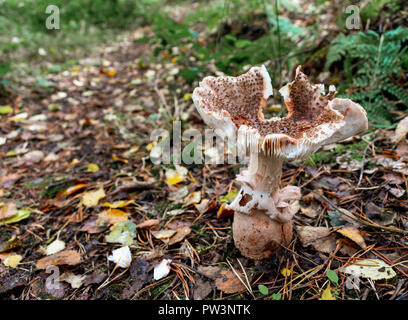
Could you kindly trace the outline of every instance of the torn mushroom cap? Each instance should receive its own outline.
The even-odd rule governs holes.
[[[262,152],[268,156],[274,156],[286,159],[302,159],[306,158],[324,144],[332,143],[363,132],[367,129],[366,111],[358,104],[348,99],[334,98],[335,90],[331,87],[328,95],[323,95],[324,85],[312,85],[301,71],[301,67],[297,67],[295,80],[284,87],[280,90],[288,110],[288,115],[283,118],[273,118],[265,121],[262,111],[267,99],[273,93],[270,79],[266,67],[252,67],[247,73],[237,77],[224,76],[220,77],[206,77],[193,92],[193,100],[204,121],[215,129],[219,129],[223,137],[238,135],[237,147],[250,153],[255,152]]]

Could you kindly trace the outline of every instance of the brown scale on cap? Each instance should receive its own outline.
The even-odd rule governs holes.
[[[265,120],[261,109],[265,106],[264,90],[266,86],[264,77],[258,68],[252,71],[237,77],[208,77],[203,81],[204,87],[201,87],[197,93],[202,99],[203,103],[203,108],[209,111],[219,111],[224,110],[228,112],[233,122],[238,128],[243,125],[257,129],[261,136],[265,136],[269,134],[285,134],[296,139],[301,138],[304,132],[311,130],[310,134],[313,135],[313,129],[321,124],[340,121],[343,117],[331,109],[328,105],[329,101],[334,98],[335,92],[331,92],[323,97],[319,92],[318,87],[313,87],[308,80],[307,76],[300,71],[297,74],[295,81],[289,85],[289,99],[285,102],[288,108],[288,115],[284,118],[273,120]]]

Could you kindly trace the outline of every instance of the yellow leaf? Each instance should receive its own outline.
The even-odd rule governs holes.
[[[16,255],[11,255],[6,258],[4,262],[4,266],[5,265],[12,268],[18,267],[17,266],[20,262],[22,260],[22,256],[20,255],[14,254]]]
[[[178,173],[176,173],[176,174],[172,176],[167,178],[166,180],[169,184],[173,185],[183,181],[185,180],[185,178],[182,174]]]
[[[97,226],[106,225],[110,225],[115,224],[128,219],[128,214],[125,212],[118,209],[110,209],[108,210],[103,212],[99,214],[99,218],[97,219],[96,224]]]
[[[332,295],[330,287],[330,285],[329,283],[327,287],[323,292],[321,298],[318,300],[336,300],[336,298]]]
[[[105,193],[103,189],[104,188],[101,188],[95,191],[86,192],[82,197],[82,204],[86,206],[87,207],[96,206],[99,202],[99,200],[105,197]]]
[[[118,161],[123,163],[127,163],[129,161],[127,160],[119,157],[114,154],[113,153],[112,158],[113,160]]]
[[[285,268],[281,271],[281,274],[285,277],[286,277],[290,276],[291,272],[289,269]]]
[[[337,230],[337,232],[348,238],[353,241],[357,244],[362,248],[364,249],[368,246],[366,246],[364,238],[361,236],[360,232],[355,228],[350,226],[348,227],[344,227],[340,229]]]
[[[90,163],[88,166],[86,173],[87,172],[92,172],[92,173],[100,171],[99,170],[99,166],[93,163]]]
[[[119,201],[115,201],[117,202],[111,203],[106,202],[102,205],[105,207],[108,207],[113,209],[126,207],[130,205],[131,204],[135,204],[133,200],[125,201],[121,200]]]
[[[190,93],[188,93],[184,95],[184,100],[189,100],[192,96],[192,94]]]

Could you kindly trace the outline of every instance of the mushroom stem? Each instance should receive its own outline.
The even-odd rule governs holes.
[[[296,200],[300,199],[300,189],[293,186],[288,186],[279,190],[280,181],[282,173],[282,160],[277,157],[268,157],[261,153],[252,153],[250,159],[248,169],[244,171],[238,176],[237,181],[242,184],[241,190],[229,207],[235,211],[233,226],[233,233],[235,244],[244,256],[253,259],[262,259],[272,256],[280,246],[288,244],[292,237],[292,219],[294,212],[291,211],[290,201]]]

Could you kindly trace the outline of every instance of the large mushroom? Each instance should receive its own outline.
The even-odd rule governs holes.
[[[249,157],[248,168],[240,173],[236,180],[241,186],[241,190],[229,207],[234,210],[233,233],[235,244],[244,256],[254,259],[263,259],[275,254],[280,245],[287,245],[292,238],[293,201],[299,200],[301,196],[300,188],[293,186],[280,187],[283,160],[306,159],[321,146],[339,141],[363,132],[367,129],[366,111],[358,104],[348,99],[334,98],[336,91],[332,85],[327,95],[323,94],[324,85],[312,85],[299,66],[296,71],[296,78],[279,91],[283,97],[288,110],[288,116],[281,118],[264,119],[262,111],[268,97],[272,94],[271,81],[266,67],[252,67],[247,73],[236,77],[225,76],[217,77],[207,76],[193,92],[193,100],[198,111],[206,123],[217,130],[222,137],[236,137],[238,150],[244,150]]]

